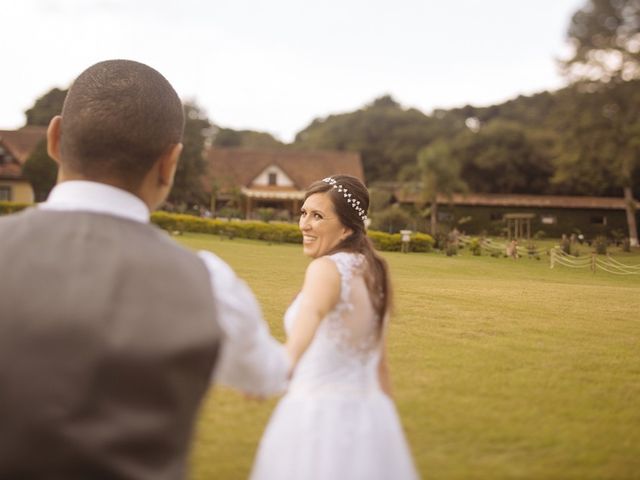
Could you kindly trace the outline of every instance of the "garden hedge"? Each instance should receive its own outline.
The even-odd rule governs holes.
[[[268,223],[258,221],[230,220],[204,218],[190,215],[170,213],[162,211],[152,212],[151,219],[152,223],[169,232],[189,232],[221,235],[231,238],[243,238],[282,243],[301,243],[302,236],[297,225],[289,223],[272,222]],[[401,251],[401,235],[369,230],[368,235],[378,250],[385,251]],[[429,235],[421,233],[414,233],[411,238],[410,251],[415,252],[428,252],[432,250],[434,242],[433,238]],[[29,204],[10,202],[0,202],[0,215],[13,213],[30,206]]]
[[[298,243],[302,242],[302,236],[297,225],[289,223],[282,223],[274,222],[268,223],[256,221],[210,219],[180,214],[176,214],[159,211],[152,214],[151,219],[153,223],[170,232],[190,232],[215,234],[227,236],[231,238],[235,237],[286,243]],[[401,234],[392,234],[376,231],[369,231],[368,235],[378,250],[385,251],[401,251]],[[416,233],[411,236],[410,251],[417,252],[429,252],[433,248],[434,240],[429,234]]]

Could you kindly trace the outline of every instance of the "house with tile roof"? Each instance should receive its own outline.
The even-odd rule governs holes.
[[[0,201],[8,201],[30,203],[34,202],[34,194],[31,184],[23,175],[23,166],[37,145],[46,138],[46,127],[34,126],[27,126],[17,130],[0,130]]]
[[[281,218],[295,218],[298,214],[304,195],[305,189],[313,182],[334,174],[348,174],[358,178],[364,182],[364,173],[359,153],[330,151],[309,151],[290,149],[211,148],[205,154],[208,170],[205,176],[205,189],[213,195],[216,211],[225,206],[233,206],[241,211],[244,218],[256,218],[258,209],[271,208],[278,212]]]

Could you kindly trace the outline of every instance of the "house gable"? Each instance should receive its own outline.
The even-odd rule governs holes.
[[[223,193],[238,188],[249,188],[256,182],[255,186],[263,182],[260,188],[265,188],[268,184],[268,173],[276,173],[276,178],[283,187],[302,191],[313,182],[334,174],[346,174],[354,176],[364,181],[364,176],[360,154],[353,152],[321,151],[310,151],[290,149],[255,149],[233,148],[211,148],[204,154],[208,164],[208,170],[204,179],[205,189],[211,190],[214,185]],[[278,178],[280,172],[269,170],[272,166],[281,170],[291,182],[290,186],[282,185],[286,177]],[[266,180],[261,176],[267,172]]]
[[[295,188],[296,186],[293,181],[282,168],[272,163],[253,179],[249,186],[250,188],[261,187],[286,187]]]
[[[47,127],[39,126],[27,126],[17,130],[0,130],[0,143],[4,149],[10,153],[22,166],[25,163],[29,156],[41,141],[45,140],[46,137]]]
[[[23,166],[37,145],[46,138],[46,127],[29,126],[16,130],[0,130],[0,201],[14,201],[28,203],[32,203],[34,199],[33,190],[30,184],[23,176]]]
[[[22,170],[21,165],[15,157],[4,144],[0,137],[0,178],[8,178],[12,179],[21,178],[22,174]]]

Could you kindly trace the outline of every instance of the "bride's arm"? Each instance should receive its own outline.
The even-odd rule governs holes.
[[[300,295],[300,303],[297,316],[294,321],[292,332],[286,343],[286,350],[290,358],[293,369],[310,344],[321,321],[334,307],[338,302],[340,294],[340,275],[334,262],[327,257],[321,257],[312,261],[307,268],[303,285]]]

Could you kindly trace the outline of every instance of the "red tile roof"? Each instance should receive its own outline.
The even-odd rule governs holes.
[[[294,184],[294,189],[303,190],[313,182],[334,174],[346,174],[354,176],[364,181],[364,174],[359,153],[330,151],[309,151],[290,149],[255,149],[233,148],[211,148],[205,154],[209,169],[205,181],[208,190],[215,180],[220,186],[222,192],[227,191],[233,188],[248,187],[254,179],[268,167],[275,164],[286,173]]]
[[[31,153],[40,142],[46,138],[47,127],[35,126],[27,126],[17,130],[0,130],[0,143],[4,148],[10,152],[12,156],[23,165]]]
[[[6,179],[10,180],[15,179],[22,179],[22,170],[21,166],[17,163],[9,163],[5,164],[0,162],[0,179]]]

